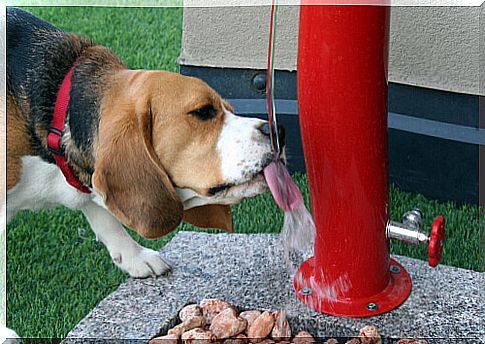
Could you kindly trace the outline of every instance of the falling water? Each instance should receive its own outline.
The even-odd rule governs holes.
[[[293,275],[298,267],[306,260],[314,255],[315,229],[315,225],[311,216],[311,215],[302,201],[293,211],[285,211],[284,216],[284,221],[281,233],[281,243],[283,250],[283,255],[289,275]]]

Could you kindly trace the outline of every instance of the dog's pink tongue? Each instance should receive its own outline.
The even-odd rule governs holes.
[[[303,197],[298,187],[294,182],[283,164],[279,162],[273,162],[264,169],[264,175],[273,197],[280,208],[285,211],[290,211],[294,210],[303,203]]]

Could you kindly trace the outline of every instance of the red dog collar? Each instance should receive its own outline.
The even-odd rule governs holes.
[[[70,165],[69,165],[61,146],[61,139],[64,132],[64,128],[67,110],[70,98],[71,84],[71,78],[73,73],[74,67],[72,67],[64,78],[57,96],[51,127],[48,132],[47,140],[48,150],[52,153],[56,163],[62,172],[67,182],[75,188],[84,193],[92,193],[75,175]]]

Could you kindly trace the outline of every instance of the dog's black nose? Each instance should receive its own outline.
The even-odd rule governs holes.
[[[262,134],[266,136],[270,136],[270,126],[268,122],[263,123],[258,129]]]
[[[282,125],[278,125],[278,137],[280,145],[283,146],[285,145],[285,130],[283,126]],[[262,134],[269,137],[270,135],[270,126],[268,122],[263,123],[258,129]]]

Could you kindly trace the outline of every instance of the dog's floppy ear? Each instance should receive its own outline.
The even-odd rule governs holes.
[[[152,117],[149,105],[147,101],[142,107],[115,105],[103,111],[99,126],[99,147],[93,177],[93,188],[104,197],[105,204],[113,214],[127,226],[135,230],[145,238],[156,238],[162,236],[175,229],[182,220],[183,214],[183,205],[168,176],[155,153],[152,143]]]
[[[184,211],[183,220],[197,227],[204,228],[208,228],[221,229],[231,233],[233,232],[232,212],[230,205],[218,205],[216,204],[212,205],[206,205],[192,208]]]

